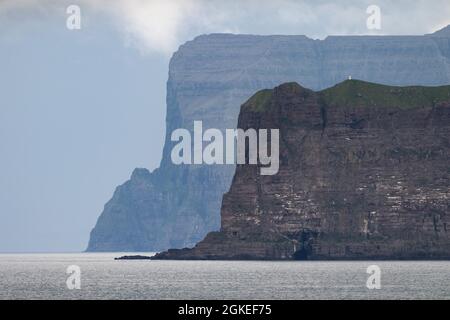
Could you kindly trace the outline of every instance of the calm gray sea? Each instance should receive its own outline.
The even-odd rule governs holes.
[[[450,299],[450,262],[435,261],[409,262],[370,261],[364,262],[294,262],[188,261],[113,261],[114,257],[122,255],[121,253],[81,253],[79,254],[0,254],[0,299]],[[81,270],[81,290],[68,290],[66,281],[69,276],[66,272],[69,265],[78,265]],[[378,265],[381,270],[381,289],[370,290],[365,286],[369,276],[366,272],[369,265]]]

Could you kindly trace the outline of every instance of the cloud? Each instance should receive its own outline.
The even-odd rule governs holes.
[[[90,0],[85,3],[100,3],[114,15],[119,29],[123,31],[127,43],[137,47],[144,52],[155,51],[170,55],[182,43],[199,34],[221,32],[264,34],[304,34],[313,38],[324,38],[329,35],[364,34],[423,34],[431,32],[449,23],[450,5],[449,0],[400,0],[396,1],[378,0],[376,4],[381,7],[382,17],[382,27],[380,31],[367,30],[366,25],[367,14],[366,10],[368,6],[374,4],[374,0],[343,0],[338,3],[334,1],[280,0],[273,1],[255,0],[146,0]]]
[[[190,24],[189,19],[190,13],[194,10],[197,5],[193,0],[153,0],[149,1],[141,0],[126,0],[112,1],[102,0],[95,2],[94,8],[106,11],[113,15],[119,29],[125,36],[126,42],[139,48],[144,52],[153,51],[169,54],[173,52],[179,44],[180,32],[181,34],[184,26]],[[92,6],[94,2],[90,1],[85,3]]]
[[[366,7],[375,3],[381,7],[382,17],[382,29],[375,33],[382,34],[423,34],[432,32],[450,23],[450,2],[446,0],[399,0],[394,2],[387,0],[344,0],[339,2],[320,0],[313,1],[301,0],[229,0],[225,1],[215,0],[12,0],[0,0],[0,13],[10,10],[22,10],[30,7],[35,11],[50,13],[52,8],[60,8],[73,3],[80,5],[83,13],[106,14],[112,18],[118,31],[122,33],[126,44],[137,48],[144,53],[156,52],[169,56],[182,43],[200,34],[218,32],[248,33],[257,34],[302,34],[315,38],[323,38],[329,35],[360,34],[371,34],[375,32],[366,29]]]

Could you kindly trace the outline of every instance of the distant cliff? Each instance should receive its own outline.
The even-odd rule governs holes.
[[[329,87],[349,77],[375,82],[394,85],[441,85],[450,83],[450,36],[448,27],[436,34],[424,36],[350,36],[329,37],[323,41],[310,39],[304,36],[263,36],[216,34],[201,36],[181,46],[171,59],[167,87],[167,114],[166,139],[160,168],[151,173],[144,169],[137,169],[126,183],[116,189],[113,197],[106,205],[91,234],[88,251],[155,251],[192,246],[209,232],[220,228],[220,208],[222,196],[229,189],[235,166],[174,166],[169,159],[173,144],[170,140],[171,132],[177,128],[192,129],[193,120],[202,120],[205,128],[212,127],[222,129],[236,127],[240,105],[255,92],[264,88],[271,88],[283,82],[295,81],[315,90]]]
[[[156,255],[160,259],[450,259],[450,86],[434,87],[393,87],[358,81],[346,81],[318,93],[304,88],[295,83],[284,84],[272,90],[258,93],[242,106],[238,127],[244,129],[280,128],[280,171],[275,176],[261,176],[256,165],[238,165],[230,190],[224,195],[221,214],[222,224],[220,232],[212,232],[193,249],[174,250]],[[263,94],[266,98],[262,106],[258,97]]]

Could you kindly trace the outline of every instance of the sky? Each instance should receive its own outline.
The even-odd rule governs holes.
[[[0,0],[0,252],[78,252],[86,248],[90,233],[105,203],[112,197],[115,187],[126,181],[135,167],[143,167],[153,170],[160,164],[165,131],[165,91],[170,57],[180,45],[198,35],[217,32],[259,34],[303,34],[315,39],[323,39],[329,35],[381,34],[386,35],[419,35],[434,32],[450,23],[450,0],[349,1],[239,0],[234,1],[194,0],[166,1],[138,0]],[[367,6],[374,4],[381,8],[381,30],[367,30]],[[80,30],[70,30],[66,28],[67,8],[71,5],[78,5],[81,11]]]

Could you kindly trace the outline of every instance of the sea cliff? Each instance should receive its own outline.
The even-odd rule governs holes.
[[[91,234],[87,251],[157,251],[173,248],[191,247],[210,232],[221,228],[220,209],[223,194],[228,191],[235,169],[234,165],[222,166],[193,165],[189,166],[178,166],[171,163],[170,153],[174,144],[170,139],[171,134],[177,127],[192,130],[193,122],[197,120],[202,121],[205,129],[210,128],[226,129],[236,127],[240,105],[257,91],[266,88],[272,88],[284,82],[294,81],[314,90],[320,90],[335,85],[351,76],[356,79],[392,85],[439,85],[450,84],[450,28],[448,27],[434,34],[422,36],[332,36],[322,40],[315,40],[302,36],[265,36],[218,34],[202,35],[181,46],[170,61],[167,94],[166,138],[160,167],[152,172],[145,169],[136,169],[129,180],[117,188],[112,198],[106,205]]]
[[[155,259],[420,259],[450,259],[450,86],[432,87],[404,87],[388,86],[349,79],[331,88],[316,92],[294,83],[287,83],[268,91],[260,91],[242,105],[237,126],[245,130],[249,128],[260,129],[278,128],[280,132],[280,168],[277,175],[269,176],[259,175],[258,165],[238,165],[229,191],[224,195],[221,210],[221,228],[219,232],[211,232],[192,249],[172,250],[158,254]]]

